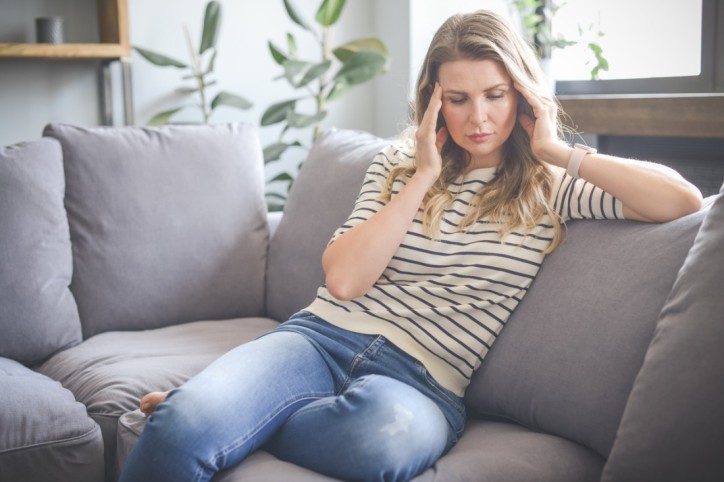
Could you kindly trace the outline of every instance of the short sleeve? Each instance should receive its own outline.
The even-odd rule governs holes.
[[[396,146],[389,146],[375,156],[365,175],[363,183],[352,212],[344,224],[335,231],[329,243],[330,244],[342,234],[365,221],[381,209],[387,203],[380,198],[388,176],[393,168],[401,163],[412,162],[412,156],[407,152]]]
[[[576,179],[566,173],[561,169],[555,169],[557,181],[553,193],[554,197],[553,201],[554,209],[564,222],[571,219],[624,219],[622,202],[605,191],[581,178]]]

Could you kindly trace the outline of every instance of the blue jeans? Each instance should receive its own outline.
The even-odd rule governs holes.
[[[144,431],[130,454],[121,477],[121,482],[164,481],[207,481],[218,471],[235,465],[261,446],[279,458],[330,476],[348,480],[373,481],[406,481],[428,468],[457,441],[464,428],[465,412],[463,400],[435,382],[422,365],[380,336],[358,334],[338,328],[309,313],[301,312],[268,334],[228,352],[178,389],[174,390],[148,419]]]

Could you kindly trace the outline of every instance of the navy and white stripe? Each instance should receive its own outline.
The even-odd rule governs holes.
[[[495,168],[473,170],[448,187],[456,197],[444,214],[437,239],[432,239],[424,233],[421,210],[413,222],[405,238],[383,274],[368,293],[351,301],[336,300],[324,287],[320,287],[316,300],[305,309],[342,328],[357,332],[382,335],[420,361],[437,381],[457,394],[462,395],[474,371],[480,364],[515,308],[526,293],[544,258],[543,252],[553,240],[552,221],[546,216],[530,233],[510,232],[502,241],[498,235],[499,225],[483,219],[461,232],[458,226],[477,191],[495,176]],[[562,169],[553,167],[554,183],[551,202],[553,209],[564,219],[599,219],[622,218],[622,205],[618,200],[582,179],[573,179]],[[391,168],[413,162],[410,151],[392,145],[376,156],[369,168],[353,211],[346,222],[333,235],[331,242],[346,231],[368,219],[385,204],[379,197]],[[393,196],[403,188],[405,180],[397,179],[393,186]]]

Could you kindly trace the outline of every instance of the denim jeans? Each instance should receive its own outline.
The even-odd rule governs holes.
[[[144,431],[130,454],[121,477],[121,482],[164,481],[207,481],[218,471],[235,465],[261,446],[279,458],[330,476],[348,480],[391,481],[408,480],[428,468],[457,441],[464,428],[465,411],[462,399],[435,382],[422,365],[380,336],[358,334],[338,328],[309,313],[301,312],[268,334],[228,352],[182,386],[174,390],[148,419]]]

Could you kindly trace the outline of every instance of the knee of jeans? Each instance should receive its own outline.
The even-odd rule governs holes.
[[[363,439],[357,446],[362,467],[370,467],[376,475],[370,474],[370,480],[403,480],[420,472],[434,463],[446,449],[450,428],[443,414],[434,402],[415,389],[401,382],[383,377],[372,377],[366,380],[362,377],[359,390],[368,392],[364,405],[371,413],[364,427],[355,435]],[[354,392],[347,395],[354,398]],[[376,422],[370,424],[370,418]]]

